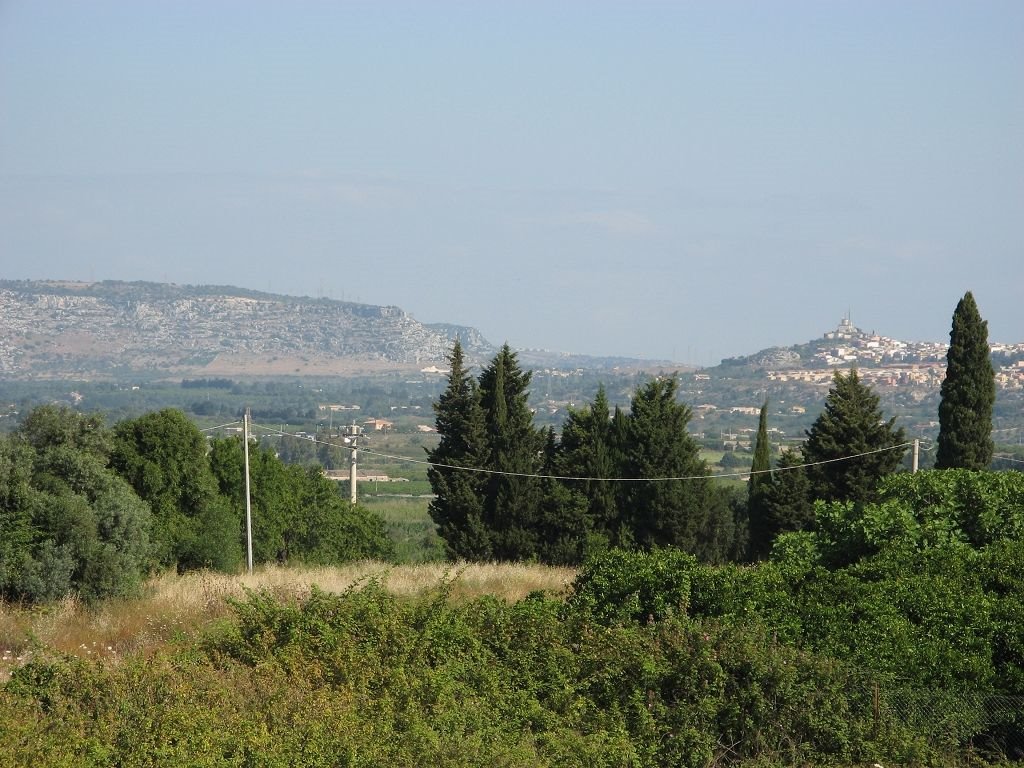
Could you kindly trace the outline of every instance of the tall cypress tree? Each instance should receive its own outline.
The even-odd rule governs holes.
[[[987,334],[987,322],[982,320],[972,293],[968,291],[960,301],[953,314],[949,348],[947,354],[947,371],[942,385],[939,409],[939,432],[935,467],[939,469],[956,468],[979,470],[986,468],[991,461],[993,452],[992,429],[992,414],[996,392]]]
[[[484,521],[484,500],[487,477],[484,473],[461,470],[454,467],[485,468],[489,460],[483,412],[477,385],[467,370],[460,342],[456,340],[449,356],[450,370],[447,387],[435,404],[435,425],[440,437],[438,445],[427,453],[432,465],[428,470],[428,478],[435,496],[428,508],[431,517],[438,526],[440,536],[445,540],[449,557],[475,560],[492,557],[492,546],[490,532]]]
[[[874,499],[877,483],[883,476],[896,470],[905,452],[897,447],[906,441],[903,429],[895,426],[895,417],[885,422],[876,393],[860,380],[855,368],[847,376],[836,370],[825,404],[825,410],[812,425],[803,448],[805,462],[815,465],[807,468],[807,475],[811,485],[812,498],[830,501],[869,501]]]
[[[597,541],[591,540],[595,524],[589,512],[587,497],[566,484],[549,476],[559,474],[561,450],[552,426],[546,432],[543,473],[548,476],[541,481],[542,498],[540,508],[541,513],[538,530],[537,558],[542,562],[557,565],[577,565],[583,561],[592,545],[596,550],[602,548]]]
[[[748,489],[748,497],[754,496],[759,486],[764,483],[770,481],[770,445],[767,430],[767,418],[768,400],[766,399],[760,410],[758,428],[755,441],[754,452]]]
[[[756,437],[750,477],[748,483],[747,506],[747,515],[750,555],[755,558],[767,553],[773,533],[767,523],[764,501],[764,489],[771,484],[772,478],[770,471],[770,447],[767,430],[767,413],[768,403],[767,398],[760,411],[758,429]]]

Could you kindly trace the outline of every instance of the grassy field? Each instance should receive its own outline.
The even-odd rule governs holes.
[[[540,589],[561,594],[576,576],[573,569],[527,564],[436,563],[398,566],[368,560],[341,567],[303,568],[268,567],[257,569],[253,575],[230,575],[210,572],[197,572],[180,575],[170,571],[148,581],[140,598],[106,601],[92,606],[70,598],[49,605],[30,607],[0,602],[0,683],[8,679],[12,670],[46,648],[92,659],[117,659],[124,655],[157,649],[180,638],[193,637],[205,627],[230,615],[229,600],[244,597],[249,590],[264,590],[281,599],[291,601],[306,598],[314,585],[328,592],[340,592],[375,578],[395,595],[415,597],[450,582],[452,599],[470,599],[488,594],[512,602]]]
[[[370,510],[379,515],[384,520],[388,533],[395,544],[396,558],[399,563],[410,564],[442,561],[445,556],[445,548],[443,540],[437,535],[436,528],[427,511],[428,499],[420,497],[402,498],[363,496],[362,503]]]
[[[406,564],[443,561],[445,554],[445,547],[427,510],[432,489],[428,481],[425,449],[436,444],[438,437],[433,434],[390,433],[370,436],[367,449],[361,452],[362,460],[360,467],[363,472],[384,474],[402,480],[394,482],[367,482],[358,484],[358,497],[361,504],[381,516],[395,545],[397,562]]]

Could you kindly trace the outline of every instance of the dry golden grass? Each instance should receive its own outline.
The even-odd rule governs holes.
[[[575,570],[531,564],[485,563],[437,563],[395,566],[380,562],[366,561],[338,567],[263,567],[250,576],[202,572],[179,575],[170,571],[148,581],[142,597],[129,600],[109,600],[90,607],[71,597],[46,606],[30,607],[0,603],[0,682],[8,678],[11,670],[45,648],[89,658],[117,659],[123,654],[155,648],[181,636],[189,636],[230,613],[229,598],[243,598],[247,590],[265,590],[285,600],[306,598],[314,585],[328,592],[340,592],[375,578],[395,595],[414,597],[450,581],[452,599],[468,599],[488,595],[514,602],[539,589],[562,593],[575,576]]]

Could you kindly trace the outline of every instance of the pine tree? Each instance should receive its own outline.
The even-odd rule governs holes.
[[[805,459],[799,450],[787,449],[781,455],[769,482],[760,486],[758,490],[759,513],[756,534],[751,520],[751,541],[750,554],[752,559],[760,559],[767,555],[779,533],[804,530],[813,527],[814,511],[810,484],[805,470],[802,465]]]
[[[483,412],[477,384],[467,370],[460,341],[456,340],[449,356],[450,370],[447,387],[435,404],[435,425],[440,438],[438,445],[427,453],[432,464],[428,471],[428,478],[435,496],[427,508],[451,557],[475,560],[491,558],[492,554],[491,536],[484,519],[484,502],[487,477],[484,473],[461,470],[453,467],[485,468],[489,460]]]
[[[812,498],[830,501],[873,501],[878,481],[899,466],[906,448],[897,447],[906,442],[903,429],[895,426],[896,417],[884,422],[877,395],[861,380],[854,368],[845,376],[836,370],[824,410],[808,431],[803,453],[806,463],[815,465],[807,468]]]
[[[939,469],[958,468],[981,470],[988,467],[993,455],[992,416],[996,390],[987,335],[987,322],[982,320],[972,293],[968,291],[958,304],[953,315],[945,378],[942,384],[939,411],[939,432],[935,467]]]
[[[587,497],[554,477],[559,471],[561,452],[553,426],[547,430],[542,471],[547,477],[542,482],[542,496],[537,549],[537,558],[547,564],[571,566],[581,564],[595,544],[592,540],[594,522],[589,513]]]
[[[487,468],[494,471],[487,478],[483,504],[483,522],[490,532],[493,557],[503,560],[526,559],[537,555],[543,490],[539,479],[532,476],[541,474],[545,433],[534,426],[533,415],[528,406],[528,387],[533,374],[520,368],[516,355],[506,343],[482,373],[479,380],[480,398],[486,435],[488,456]]]
[[[564,476],[595,478],[568,482],[568,487],[586,501],[588,514],[594,535],[601,536],[610,544],[616,540],[620,524],[614,484],[605,479],[619,476],[621,465],[621,446],[616,444],[611,413],[605,389],[601,384],[593,402],[585,408],[571,409],[562,429],[562,434],[556,461],[557,473]]]
[[[624,499],[618,505],[635,544],[646,549],[658,546],[677,546],[691,552],[696,548],[698,532],[702,529],[708,505],[709,489],[706,464],[699,458],[699,447],[686,430],[692,413],[685,404],[677,402],[678,380],[673,377],[654,379],[639,389],[632,400],[630,413],[627,418],[627,438],[624,449],[624,475],[639,478],[693,478],[644,482],[621,483]]]

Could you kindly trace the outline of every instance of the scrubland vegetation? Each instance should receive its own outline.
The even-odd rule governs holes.
[[[763,408],[746,494],[713,482],[686,428],[689,415],[672,378],[654,379],[636,391],[629,413],[610,409],[604,397],[570,414],[560,436],[533,426],[524,393],[529,378],[507,346],[476,381],[462,368],[455,345],[449,387],[436,405],[439,439],[431,451],[429,524],[422,499],[377,497],[367,506],[350,505],[314,466],[287,465],[265,445],[254,450],[257,573],[240,577],[241,440],[206,440],[176,411],[149,414],[106,429],[99,419],[52,408],[37,409],[0,446],[0,641],[0,768],[5,765],[618,766],[977,765],[1024,761],[1024,473],[991,471],[992,370],[976,363],[951,372],[940,416],[941,470],[899,472],[906,439],[855,372],[839,373],[805,444],[771,467]],[[985,328],[967,299],[956,310],[952,348],[982,348]]]
[[[364,562],[341,568],[263,568],[252,577],[168,572],[148,583],[143,598],[85,605],[72,599],[37,607],[4,606],[0,628],[5,683],[0,691],[0,765],[566,765],[635,766],[779,765],[962,765],[1021,758],[1024,600],[1024,544],[1016,537],[976,549],[958,537],[932,543],[905,519],[900,543],[843,567],[829,567],[800,533],[770,561],[754,566],[709,566],[678,550],[609,553],[576,571],[536,565],[482,564],[401,566]]]

